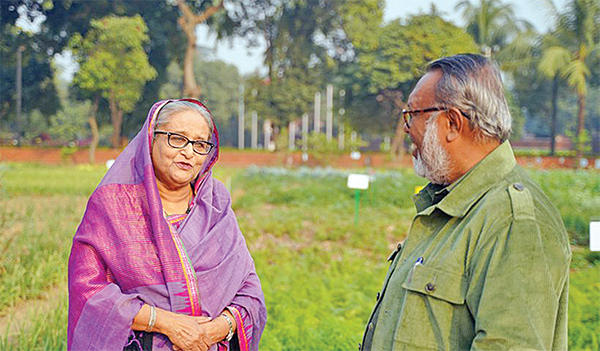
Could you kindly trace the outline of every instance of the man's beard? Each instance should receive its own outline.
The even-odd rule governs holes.
[[[439,142],[437,125],[435,122],[438,116],[432,116],[426,123],[424,136],[421,149],[417,151],[417,157],[413,156],[413,165],[416,174],[429,180],[431,183],[445,185],[450,183],[449,178],[450,162],[448,154]]]

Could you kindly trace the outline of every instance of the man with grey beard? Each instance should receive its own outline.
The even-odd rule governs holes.
[[[411,137],[415,172],[431,182],[413,198],[417,211],[406,240],[390,256],[391,265],[364,334],[361,350],[567,350],[567,322],[568,276],[571,254],[567,235],[559,213],[540,189],[517,164],[508,139],[511,129],[511,119],[499,70],[493,62],[479,55],[466,54],[439,59],[431,64],[408,98],[408,110],[403,111],[405,132]]]

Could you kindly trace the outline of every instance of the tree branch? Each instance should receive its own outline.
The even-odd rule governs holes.
[[[220,10],[225,7],[222,0],[217,6],[212,6],[207,9],[199,15],[193,13],[189,6],[185,2],[185,0],[177,0],[177,4],[179,8],[183,14],[187,26],[195,26],[204,22],[210,17]]]

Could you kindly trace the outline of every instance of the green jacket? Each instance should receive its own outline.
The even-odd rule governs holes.
[[[458,180],[446,188],[430,184],[414,197],[417,213],[413,220],[407,239],[390,257],[391,265],[366,328],[361,349],[368,350],[567,350],[567,323],[568,277],[571,254],[567,235],[559,213],[540,189],[516,163],[510,144],[506,141]]]

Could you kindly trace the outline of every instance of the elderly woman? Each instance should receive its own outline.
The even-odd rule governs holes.
[[[90,198],[85,214],[74,238],[69,263],[69,304],[68,349],[73,350],[225,350],[229,349],[256,350],[266,321],[266,312],[262,290],[251,258],[231,207],[230,196],[223,184],[213,178],[211,170],[218,158],[218,133],[209,110],[196,100],[159,101],[152,108],[142,129],[117,159]]]

